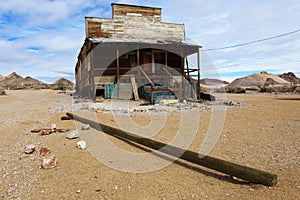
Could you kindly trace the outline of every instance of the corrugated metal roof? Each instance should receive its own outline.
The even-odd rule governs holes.
[[[183,42],[163,41],[155,40],[146,40],[132,39],[128,39],[110,38],[89,38],[89,40],[93,43],[141,43],[148,44],[169,45],[190,46],[202,48],[202,46],[185,41]]]

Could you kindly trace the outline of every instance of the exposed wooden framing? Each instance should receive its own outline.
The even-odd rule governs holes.
[[[184,54],[182,46],[181,49],[181,56],[180,54],[181,58],[181,84],[179,84],[179,95],[178,93],[179,98],[185,97],[183,95],[183,91],[185,91],[184,83],[185,79],[184,64]]]
[[[120,96],[120,75],[119,66],[120,68],[119,63],[119,47],[118,45],[116,49],[117,63],[117,84],[118,88],[117,86],[118,90],[118,100]]]
[[[164,69],[168,67],[168,51],[165,50],[165,66],[162,68]],[[165,80],[165,84],[168,88],[170,85],[170,79],[169,81],[166,77]],[[163,73],[166,74],[166,72]]]
[[[187,150],[174,146],[150,139],[141,137],[132,133],[125,132],[125,131],[96,122],[90,120],[71,113],[67,113],[67,116],[72,117],[72,118],[85,124],[89,124],[93,128],[100,131],[112,136],[125,139],[136,143],[153,149],[172,156],[178,157],[189,162],[209,168],[241,179],[254,183],[262,184],[268,186],[275,186],[277,183],[277,175],[271,173],[256,169],[230,162],[220,159],[208,156],[198,154],[198,153]]]
[[[165,66],[164,68],[163,66],[163,69],[169,77],[170,77],[174,80],[176,80],[174,81],[178,84],[180,84],[172,75],[171,73],[170,75],[170,73]]]
[[[200,99],[200,58],[201,60],[200,55],[200,47],[197,53],[197,74],[198,80],[197,85],[198,91],[197,91],[199,99]]]
[[[137,48],[136,52],[137,60],[137,67],[140,67],[140,53],[138,45]],[[140,70],[138,70],[138,85],[141,85],[141,83],[140,76],[141,78],[140,74]]]
[[[172,88],[146,88],[144,89],[146,92],[161,91],[178,91],[178,89]]]
[[[185,59],[186,63],[187,77],[187,78],[190,82],[190,78],[189,71],[190,73],[189,69],[189,66],[187,56]]]
[[[141,71],[143,73],[146,78],[150,83],[153,87],[155,85],[151,80],[149,77],[145,72],[139,65],[138,67],[140,72]]]
[[[134,96],[134,100],[137,101],[139,101],[138,89],[136,84],[135,77],[132,73],[130,77],[131,77],[131,79],[132,87]]]

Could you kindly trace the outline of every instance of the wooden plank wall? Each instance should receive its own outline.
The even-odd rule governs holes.
[[[184,41],[185,33],[185,29],[184,24],[180,24],[168,23],[161,22],[161,8],[154,8],[134,6],[122,5],[113,5],[113,19],[96,18],[86,17],[86,38],[108,38],[129,39],[148,40],[167,41],[180,42]]]

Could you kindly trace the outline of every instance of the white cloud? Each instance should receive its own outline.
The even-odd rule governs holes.
[[[0,1],[0,73],[5,74],[15,71],[37,77],[62,76],[74,73],[74,67],[78,53],[84,40],[85,35],[84,16],[105,17],[111,17],[110,0],[58,0],[54,1],[44,0],[32,0],[24,2],[23,0],[10,0],[8,1]],[[232,45],[268,37],[299,29],[300,5],[297,0],[257,1],[248,0],[242,1],[231,0],[227,1],[213,0],[208,1],[200,0],[171,1],[145,0],[121,0],[116,2],[159,7],[163,9],[163,21],[178,23],[184,23],[186,27],[186,36],[203,46],[207,49]],[[213,63],[207,65],[214,66],[223,77],[232,78],[232,73],[268,70],[278,73],[288,71],[299,72],[300,44],[300,33],[264,42],[237,48],[220,51],[211,51],[207,52]]]

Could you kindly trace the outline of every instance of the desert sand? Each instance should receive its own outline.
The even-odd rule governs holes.
[[[72,97],[65,94],[58,94],[50,90],[21,90],[19,91],[7,91],[7,96],[0,96],[0,194],[3,199],[298,199],[300,192],[300,95],[287,94],[279,95],[272,94],[264,95],[252,94],[234,95],[232,94],[227,96],[248,105],[240,107],[231,107],[227,109],[224,127],[217,143],[209,155],[229,161],[270,172],[278,175],[278,185],[270,187],[234,179],[229,176],[179,159],[165,168],[146,173],[133,173],[118,171],[107,166],[93,156],[88,149],[78,149],[75,143],[81,139],[66,140],[67,133],[58,133],[42,136],[37,133],[31,133],[30,130],[37,128],[46,128],[55,123],[58,128],[67,128],[72,131],[76,128],[76,124],[73,120],[61,122],[60,118],[67,111],[72,111]],[[182,113],[174,112],[167,116],[165,126],[158,135],[152,138],[165,142],[170,141],[178,128]],[[209,125],[211,112],[202,110],[197,135],[189,149],[198,152]],[[42,158],[37,152],[43,146],[48,146],[52,152],[48,156],[56,155],[58,162],[56,167],[52,169],[41,169]],[[144,153],[150,149],[143,149],[110,136],[109,138],[113,144],[127,151]],[[117,127],[114,116],[110,114],[97,113],[97,118],[100,122],[111,126]],[[131,117],[134,122],[143,126],[148,124],[150,119],[147,115],[136,115]],[[36,144],[36,151],[32,154],[24,155],[24,147],[29,144]]]

